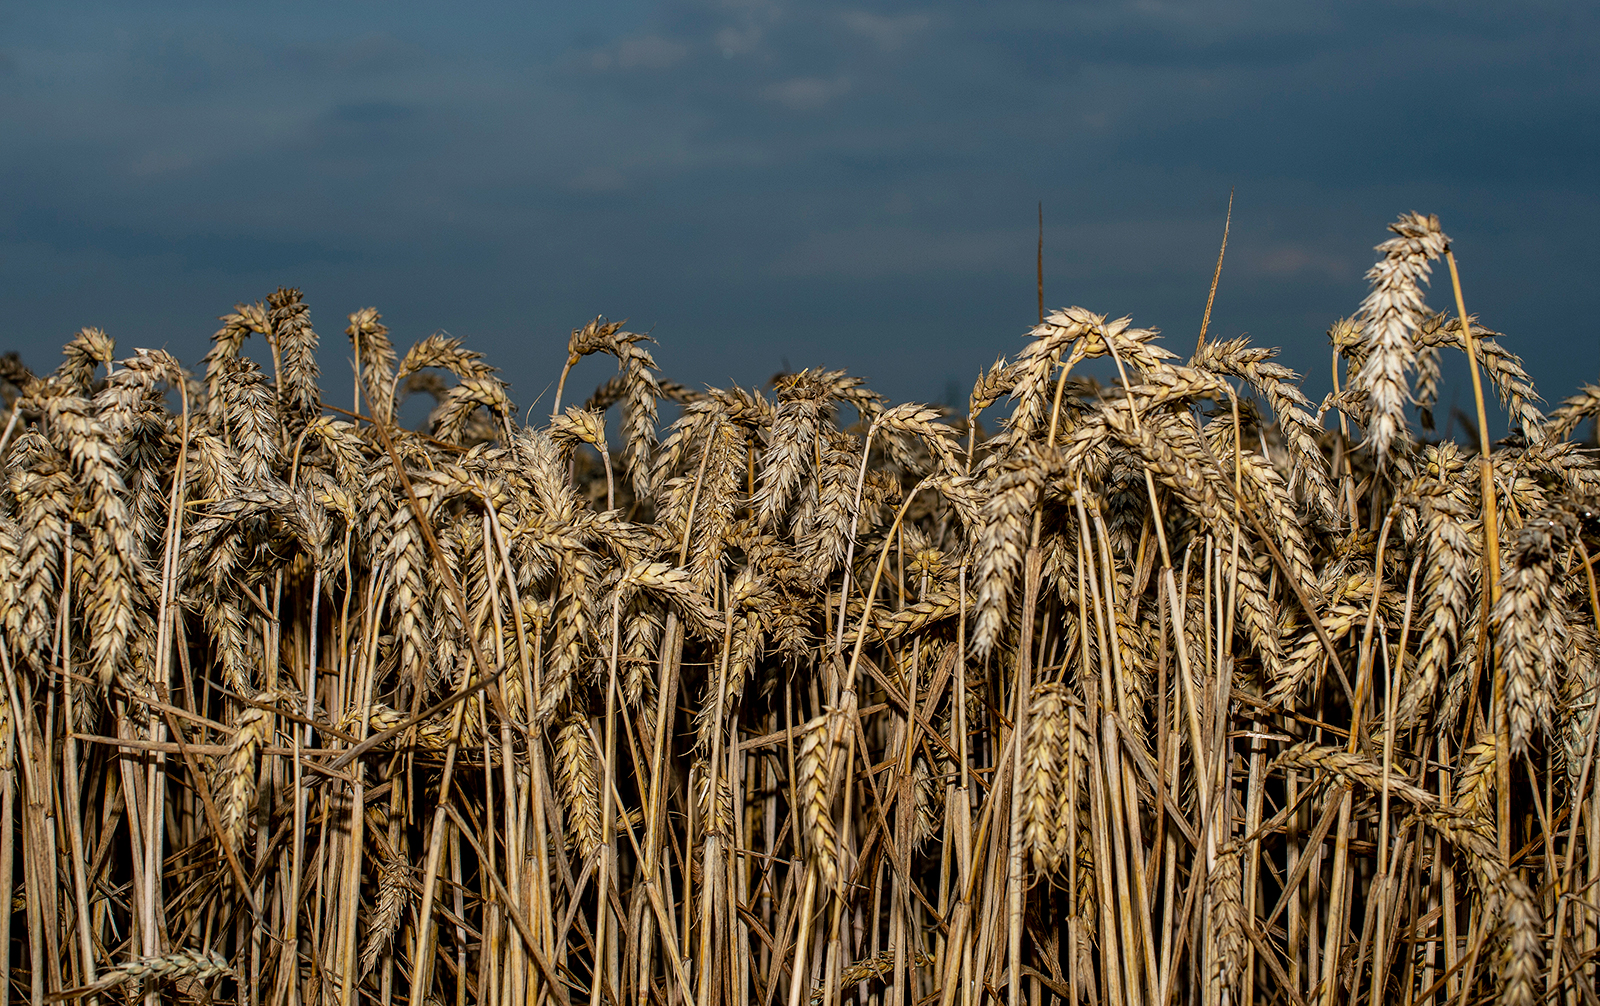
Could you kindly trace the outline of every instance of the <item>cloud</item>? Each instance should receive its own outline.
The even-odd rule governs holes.
[[[359,124],[373,124],[397,122],[412,118],[417,112],[412,106],[392,101],[378,100],[346,103],[336,106],[332,112],[334,118],[340,121]]]
[[[1244,268],[1253,274],[1275,278],[1309,276],[1334,281],[1348,281],[1359,275],[1362,267],[1356,262],[1301,243],[1271,244],[1252,251],[1244,261]]]
[[[932,22],[932,18],[926,14],[906,14],[891,16],[882,15],[860,10],[848,10],[841,15],[841,19],[848,28],[876,43],[884,51],[898,50],[912,37],[926,31]]]
[[[570,186],[574,191],[597,194],[624,191],[629,185],[626,175],[620,170],[610,165],[593,165],[586,168],[570,182]]]
[[[908,227],[879,226],[808,235],[774,261],[772,269],[775,275],[794,277],[830,276],[868,279],[925,274],[988,273],[1026,263],[1033,246],[1031,233],[1025,229],[995,229],[967,232],[940,232]]]
[[[157,176],[183,172],[194,166],[195,159],[188,152],[165,150],[149,150],[135,157],[130,165],[130,170],[133,175],[141,177]]]
[[[606,70],[614,66],[620,69],[667,70],[677,65],[689,56],[690,48],[684,42],[659,35],[646,35],[626,38],[617,43],[609,50],[603,50],[595,53],[592,58],[595,69]]]
[[[1480,1],[1392,5],[1369,0],[1313,7],[1260,0],[1097,0],[1087,3],[830,0],[635,0],[614,6],[487,4],[480,19],[405,4],[353,13],[332,4],[288,20],[264,7],[61,0],[18,8],[3,43],[0,162],[0,307],[18,341],[104,321],[136,343],[159,343],[171,318],[197,319],[201,350],[211,317],[267,279],[335,290],[323,314],[375,301],[397,320],[486,334],[478,349],[544,365],[529,325],[560,329],[598,311],[661,323],[664,359],[728,359],[752,330],[773,341],[839,332],[836,363],[902,378],[884,348],[908,316],[955,371],[1015,350],[1014,321],[1033,310],[1034,203],[1045,201],[1047,299],[1188,330],[1205,302],[1230,187],[1238,197],[1213,327],[1285,345],[1284,362],[1321,375],[1325,324],[1355,308],[1383,225],[1404,209],[1439,213],[1461,252],[1469,306],[1521,342],[1550,399],[1600,371],[1600,352],[1582,320],[1600,315],[1592,232],[1599,227],[1600,80],[1591,57],[1600,29],[1593,4],[1549,0],[1509,23]],[[1462,89],[1456,67],[1479,66],[1483,87]]]
[[[765,35],[761,26],[750,24],[738,26],[729,26],[719,29],[712,39],[724,56],[730,58],[750,53],[756,50]]]
[[[840,76],[829,79],[818,77],[797,77],[763,87],[760,93],[763,98],[778,103],[795,111],[805,112],[817,110],[849,92],[851,88],[851,82],[847,77]]]

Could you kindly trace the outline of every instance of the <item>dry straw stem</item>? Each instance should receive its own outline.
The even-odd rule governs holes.
[[[692,393],[657,376],[644,339],[600,318],[572,331],[566,362],[601,352],[619,367],[583,408],[525,426],[506,383],[474,349],[443,332],[397,348],[375,308],[350,315],[357,409],[326,405],[306,303],[288,288],[228,314],[195,376],[162,352],[118,354],[110,333],[82,330],[47,378],[0,368],[14,398],[0,450],[0,881],[28,894],[0,923],[19,997],[180,970],[160,951],[203,946],[238,965],[263,1001],[483,1002],[658,1001],[666,987],[697,1006],[852,1001],[975,1003],[993,991],[1026,1002],[1474,1002],[1580,998],[1596,979],[1600,837],[1590,745],[1600,653],[1592,579],[1600,466],[1571,436],[1593,411],[1588,392],[1544,418],[1522,365],[1466,313],[1430,314],[1419,295],[1438,227],[1405,217],[1356,322],[1331,327],[1336,350],[1359,378],[1328,403],[1366,428],[1367,444],[1325,428],[1271,349],[1210,337],[1186,365],[1133,321],[1074,307],[1049,313],[971,389],[965,428],[923,405],[887,402],[842,369],[781,375],[771,392],[729,386]],[[1522,438],[1495,445],[1418,444],[1405,395],[1427,404],[1433,352],[1476,356]],[[435,396],[429,436],[396,423],[395,398],[419,389]],[[1118,384],[1101,388],[1080,365],[1109,355]],[[266,373],[243,352],[258,334],[275,353]],[[147,993],[205,997],[189,975]],[[655,403],[665,396],[684,408],[658,435]]]

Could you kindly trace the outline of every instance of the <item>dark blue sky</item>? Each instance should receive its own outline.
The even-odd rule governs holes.
[[[1327,324],[1356,309],[1383,226],[1406,209],[1438,213],[1460,256],[1468,308],[1508,335],[1549,400],[1600,377],[1600,164],[1600,9],[1592,3],[960,2],[930,4],[707,0],[564,3],[88,3],[62,0],[0,7],[0,343],[42,370],[79,325],[102,325],[126,348],[162,344],[195,363],[221,312],[285,283],[305,289],[331,388],[345,384],[345,314],[374,303],[403,345],[443,327],[489,355],[527,406],[557,375],[568,330],[599,312],[655,333],[663,375],[690,384],[761,381],[785,364],[848,367],[894,398],[941,399],[1001,353],[1013,354],[1034,315],[1035,201],[1046,204],[1046,303],[1079,305],[1160,328],[1186,354],[1198,328],[1230,187],[1238,194],[1212,331],[1279,346],[1317,394],[1328,386]],[[580,395],[606,374],[598,363],[575,379]],[[1442,269],[1430,302],[1451,302]]]

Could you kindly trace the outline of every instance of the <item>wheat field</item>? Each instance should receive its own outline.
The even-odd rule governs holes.
[[[1458,282],[1441,312],[1426,302],[1432,268],[1455,259],[1436,218],[1405,214],[1379,249],[1365,302],[1330,328],[1335,394],[1314,405],[1272,349],[1202,337],[1188,360],[1153,332],[1076,307],[1050,313],[974,384],[966,413],[888,402],[842,370],[782,374],[769,389],[692,389],[660,378],[644,337],[598,318],[573,332],[549,417],[529,424],[483,357],[441,333],[398,353],[374,308],[348,316],[354,384],[323,388],[309,308],[292,288],[228,313],[199,369],[84,328],[44,378],[7,359],[0,527],[0,755],[6,1002],[746,1006],[1073,1004],[1595,1003],[1600,971],[1600,807],[1595,798],[1600,459],[1578,439],[1600,410],[1597,386],[1546,413],[1517,357],[1467,313]],[[1444,353],[1468,357],[1479,413],[1466,445],[1430,433]],[[616,374],[579,406],[563,398],[572,366],[595,353],[615,358]],[[421,393],[437,401],[420,431],[396,421],[403,401]],[[252,335],[271,349],[271,374],[243,352]]]

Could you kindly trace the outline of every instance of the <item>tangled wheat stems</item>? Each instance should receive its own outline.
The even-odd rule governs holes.
[[[45,377],[5,360],[0,529],[0,872],[15,894],[0,923],[8,963],[0,1004],[68,996],[268,1004],[886,1004],[1589,1001],[1600,974],[1600,837],[1593,717],[1600,677],[1596,454],[1577,438],[1597,411],[1591,387],[1544,416],[1519,360],[1464,312],[1435,313],[1422,296],[1429,263],[1454,256],[1436,220],[1408,214],[1380,250],[1370,298],[1330,332],[1345,388],[1316,412],[1290,369],[1244,339],[1208,341],[1183,362],[1151,331],[1077,307],[1050,313],[975,383],[966,416],[885,401],[842,370],[783,374],[771,388],[690,389],[659,378],[645,339],[601,318],[572,332],[565,360],[610,355],[617,375],[542,426],[519,425],[510,387],[473,349],[440,333],[399,352],[375,308],[348,318],[355,381],[347,402],[318,384],[331,361],[296,290],[227,313],[199,372],[85,328]],[[1438,353],[1472,354],[1519,435],[1496,447],[1429,442],[1409,412],[1436,396]],[[417,392],[435,398],[423,429],[397,424],[398,405]],[[1103,388],[1079,378],[1089,359],[1110,358],[1118,380]],[[256,335],[273,350],[270,374],[243,353]]]

